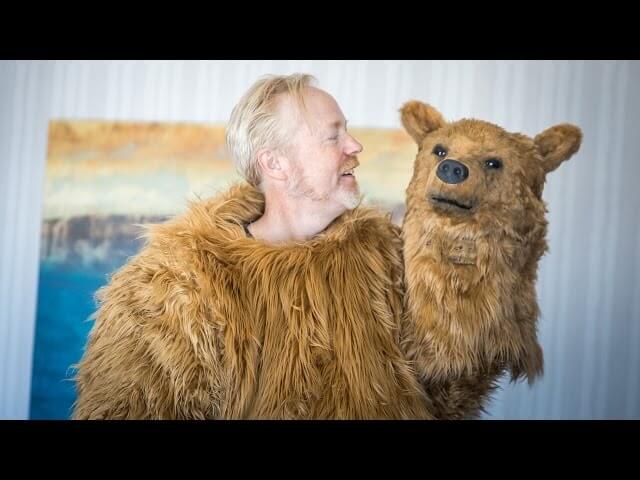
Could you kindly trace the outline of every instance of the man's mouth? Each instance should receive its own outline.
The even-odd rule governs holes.
[[[429,196],[429,199],[433,204],[441,206],[446,207],[452,206],[467,211],[473,208],[473,204],[464,203],[455,199],[432,195],[433,196]]]
[[[345,169],[341,171],[341,176],[346,177],[350,176],[354,178],[354,171],[359,165],[359,163],[356,157],[350,157],[350,159],[346,162],[345,167]]]

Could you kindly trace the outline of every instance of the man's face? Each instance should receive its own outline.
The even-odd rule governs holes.
[[[356,155],[362,151],[362,147],[347,131],[345,117],[334,99],[326,93],[316,88],[307,88],[304,95],[306,115],[302,115],[290,99],[283,106],[283,114],[288,115],[287,121],[295,121],[294,133],[286,150],[290,165],[290,171],[288,183],[288,193],[293,197],[304,197],[316,202],[323,202],[329,208],[341,210],[352,209],[356,207],[360,199],[359,189],[353,170],[358,164]]]

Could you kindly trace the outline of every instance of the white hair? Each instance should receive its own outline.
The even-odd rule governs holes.
[[[252,185],[259,186],[261,181],[256,155],[259,150],[267,147],[274,148],[279,148],[285,145],[290,133],[286,131],[286,125],[278,114],[277,104],[280,94],[288,94],[299,106],[303,107],[303,90],[317,80],[312,75],[296,73],[288,76],[267,75],[256,81],[242,97],[231,113],[226,132],[226,142],[238,172]]]

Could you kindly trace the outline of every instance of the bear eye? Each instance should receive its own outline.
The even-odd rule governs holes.
[[[447,153],[447,151],[443,146],[438,144],[438,145],[435,146],[432,152],[434,154],[442,158],[446,157]]]
[[[502,166],[502,162],[500,159],[496,158],[490,158],[485,161],[485,164],[486,168],[491,169],[500,169]]]

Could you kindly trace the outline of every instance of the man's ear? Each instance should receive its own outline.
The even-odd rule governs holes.
[[[263,149],[257,152],[256,160],[263,178],[268,177],[277,180],[284,180],[288,177],[281,158],[277,153],[277,152],[271,149]]]
[[[577,127],[570,124],[561,124],[549,128],[539,134],[534,138],[534,142],[538,148],[543,158],[543,167],[546,173],[553,171],[564,161],[568,159],[577,152],[580,146],[582,138],[582,131]]]
[[[404,104],[400,110],[401,114],[401,120],[402,124],[405,129],[419,146],[422,142],[423,138],[429,133],[446,125],[446,122],[441,114],[433,106],[414,100]]]

